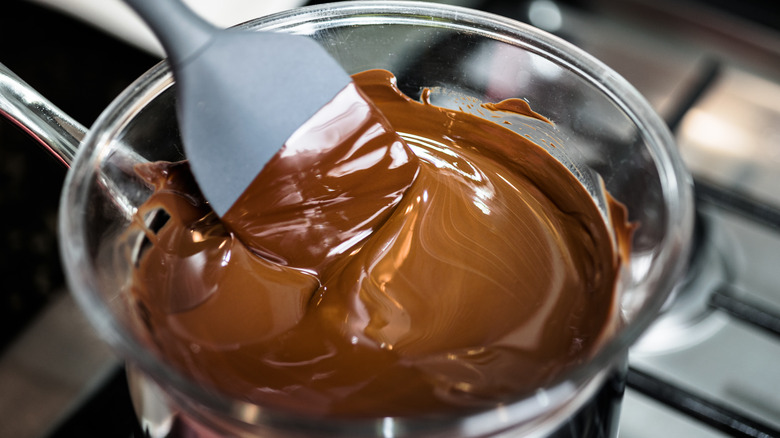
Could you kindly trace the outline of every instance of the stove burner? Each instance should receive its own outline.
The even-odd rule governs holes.
[[[664,306],[661,317],[654,323],[632,349],[632,355],[642,355],[667,353],[695,345],[717,333],[729,321],[726,316],[715,311],[710,305],[711,298],[716,291],[733,282],[737,274],[738,246],[733,237],[720,227],[715,220],[699,209],[696,215],[693,248],[689,262],[688,270],[683,280],[674,290]]]

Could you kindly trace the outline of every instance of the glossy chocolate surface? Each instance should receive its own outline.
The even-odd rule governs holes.
[[[551,382],[592,355],[617,322],[615,290],[621,262],[615,239],[625,241],[630,234],[623,210],[610,200],[615,230],[608,227],[591,197],[576,178],[542,148],[497,123],[461,112],[411,100],[396,90],[389,72],[371,71],[354,76],[359,87],[377,106],[415,154],[410,158],[394,137],[375,132],[313,145],[311,134],[295,138],[297,145],[279,152],[288,155],[290,166],[268,167],[258,178],[267,178],[264,189],[246,196],[250,203],[276,212],[258,229],[226,227],[202,199],[185,163],[154,163],[138,171],[156,190],[138,213],[138,225],[148,237],[139,254],[131,291],[155,349],[167,360],[201,383],[262,405],[315,415],[358,416],[419,415],[482,408],[515,399]],[[319,178],[332,192],[328,202],[357,192],[367,202],[356,212],[347,209],[340,220],[319,217],[309,194],[321,192],[311,180]],[[339,159],[325,164],[304,154],[300,164],[293,160],[298,150],[348,150],[342,157],[363,154],[367,159]],[[487,109],[526,111],[525,106],[506,102]],[[363,152],[353,148],[360,138],[370,138],[374,145]]]

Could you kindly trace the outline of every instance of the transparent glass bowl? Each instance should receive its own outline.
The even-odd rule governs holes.
[[[380,67],[396,74],[400,89],[417,99],[425,87],[433,90],[433,104],[456,107],[467,98],[489,103],[515,97],[525,98],[537,112],[554,121],[554,126],[527,121],[536,128],[534,139],[567,165],[601,203],[601,186],[628,207],[630,220],[639,223],[619,299],[623,324],[592,359],[557,382],[515,402],[476,413],[450,416],[348,420],[305,418],[232,399],[210,388],[201,387],[169,366],[151,349],[137,310],[126,291],[133,267],[133,236],[127,235],[134,211],[151,192],[134,174],[132,166],[141,161],[183,159],[173,103],[172,75],[164,62],[137,80],[99,118],[83,142],[66,182],[61,204],[60,227],[62,253],[70,287],[96,329],[131,366],[131,376],[154,386],[163,400],[159,407],[218,433],[240,436],[483,436],[504,433],[547,434],[588,401],[612,369],[624,361],[627,349],[655,317],[685,268],[691,237],[693,211],[690,181],[665,125],[633,87],[606,66],[564,41],[521,23],[476,11],[428,3],[373,1],[339,3],[298,9],[259,19],[241,26],[248,29],[288,32],[309,36],[322,44],[351,73]]]

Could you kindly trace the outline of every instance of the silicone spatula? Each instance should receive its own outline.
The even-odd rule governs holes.
[[[224,223],[240,240],[258,252],[286,264],[317,270],[367,236],[387,219],[417,175],[418,161],[413,152],[336,61],[311,38],[289,34],[214,28],[178,0],[126,0],[152,28],[169,56],[176,83],[177,113],[186,156],[200,190]]]
[[[291,135],[351,81],[350,77],[330,55],[314,41],[306,37],[274,32],[256,32],[216,28],[195,13],[179,0],[125,0],[150,27],[162,44],[171,64],[176,82],[178,118],[186,155],[201,190],[219,216],[223,216],[263,167]]]

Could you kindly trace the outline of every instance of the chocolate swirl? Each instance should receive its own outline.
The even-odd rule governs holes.
[[[392,165],[393,140],[378,148],[382,159],[351,162],[349,169],[318,161],[316,172],[338,179],[362,170],[358,163],[385,163],[371,171],[362,186],[351,181],[340,187],[361,187],[368,196],[364,208],[382,212],[382,217],[369,223],[350,223],[350,211],[343,211],[347,230],[361,229],[334,245],[322,234],[308,229],[317,226],[316,215],[307,222],[288,221],[278,230],[268,221],[265,230],[298,232],[297,247],[287,247],[280,231],[268,243],[258,232],[248,246],[218,219],[199,194],[185,163],[156,163],[138,170],[156,190],[138,214],[138,223],[148,237],[136,268],[131,292],[143,314],[153,347],[166,359],[202,383],[258,404],[315,415],[358,416],[418,415],[487,407],[521,396],[551,382],[592,355],[616,323],[616,287],[621,261],[614,242],[631,236],[623,212],[610,198],[613,230],[579,181],[546,151],[515,132],[489,120],[410,99],[398,91],[389,72],[371,71],[355,75],[355,83],[378,107],[416,156]],[[263,179],[275,181],[314,177],[310,172],[294,174],[268,164]],[[250,196],[254,203],[270,202],[279,195],[269,185]],[[298,217],[295,201],[284,207],[289,219]],[[167,219],[160,228],[147,225],[155,214]]]

